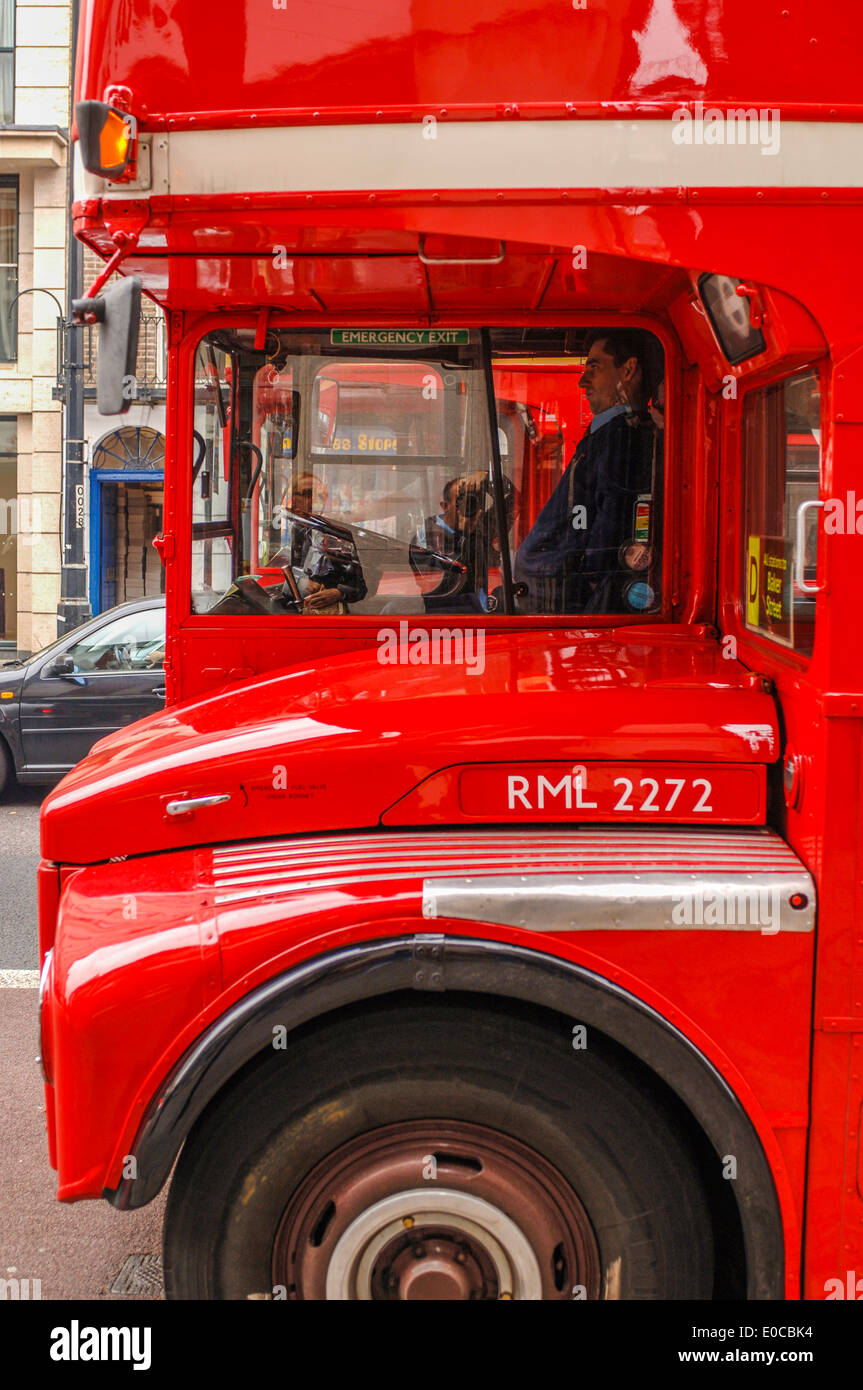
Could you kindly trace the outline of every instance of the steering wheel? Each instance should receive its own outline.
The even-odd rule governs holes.
[[[331,522],[316,514],[299,513],[282,506],[279,515],[313,539],[318,559],[326,564],[327,573],[331,576],[337,573],[341,576],[339,583],[343,582],[355,592],[353,601],[359,601],[371,586],[376,586],[377,578],[371,573],[368,560],[360,561],[357,538],[363,534],[361,530]],[[293,576],[288,577],[284,561],[290,564],[292,548],[283,548],[269,558],[268,565],[280,564],[286,576],[285,599],[289,601],[299,596],[292,592]],[[307,568],[308,559],[305,555],[303,569],[310,579],[320,579],[322,575],[311,567]],[[333,583],[324,587],[336,587],[334,578]],[[302,602],[298,611],[302,611]]]
[[[422,593],[424,599],[453,596],[463,591],[469,576],[468,566],[456,556],[448,556],[412,540],[409,544],[408,558],[412,571],[419,577],[434,571],[441,571],[441,577],[436,586]]]
[[[304,528],[325,533],[335,537],[341,541],[352,542],[351,532],[349,528],[329,522],[318,514],[314,513],[299,513],[281,504],[279,511],[279,517],[297,523]]]

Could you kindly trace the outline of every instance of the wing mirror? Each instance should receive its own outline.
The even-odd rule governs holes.
[[[139,330],[142,281],[139,276],[128,276],[103,294],[73,301],[72,309],[74,319],[79,322],[97,322],[98,330],[97,407],[102,416],[126,413],[136,396],[135,379]]]
[[[51,664],[45,674],[50,677],[62,678],[75,675],[75,664],[73,660],[70,656],[65,656],[60,658],[55,662]]]

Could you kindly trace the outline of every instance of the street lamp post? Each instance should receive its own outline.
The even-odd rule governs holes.
[[[68,348],[64,377],[63,520],[61,530],[60,598],[58,608],[58,636],[63,635],[90,616],[84,543],[84,425],[83,370],[80,333],[73,326],[64,337],[64,349]],[[67,324],[73,324],[72,302],[83,293],[83,247],[68,228],[67,283]],[[72,0],[72,53],[76,51],[80,0]],[[69,209],[74,199],[74,162],[70,156],[68,177]]]
[[[81,361],[81,333],[73,325],[65,336],[66,357],[64,386],[65,390],[63,473],[63,510],[60,598],[58,608],[58,636],[62,636],[90,616],[84,546],[84,428],[83,365]],[[82,294],[83,246],[70,232],[68,264],[68,322],[72,317],[71,302]]]

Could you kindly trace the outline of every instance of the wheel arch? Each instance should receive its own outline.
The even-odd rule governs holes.
[[[160,1191],[190,1130],[209,1104],[254,1057],[272,1045],[274,1026],[283,1025],[288,1033],[346,1007],[413,990],[480,995],[536,1006],[596,1028],[650,1070],[671,1091],[703,1133],[718,1157],[733,1153],[738,1162],[733,1191],[743,1239],[748,1299],[784,1299],[784,1240],[780,1204],[769,1161],[758,1134],[741,1101],[718,1070],[686,1036],[642,1000],[583,966],[528,948],[491,940],[419,934],[355,944],[321,956],[273,978],[237,1002],[187,1050],[150,1101],[132,1147],[138,1175],[102,1192],[117,1209],[141,1208]]]

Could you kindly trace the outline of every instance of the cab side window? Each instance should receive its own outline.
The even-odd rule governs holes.
[[[815,596],[801,592],[794,582],[797,513],[802,502],[818,499],[821,444],[819,379],[816,372],[808,371],[748,394],[743,413],[744,515],[742,568],[744,585],[744,626],[808,657],[813,651],[815,625]],[[804,564],[806,582],[814,580],[817,562],[818,511],[812,508],[807,515]]]
[[[227,458],[231,399],[230,363],[226,351],[206,342],[199,348],[195,361],[194,394],[194,453],[192,463],[192,594],[226,587],[232,576],[230,478]]]

